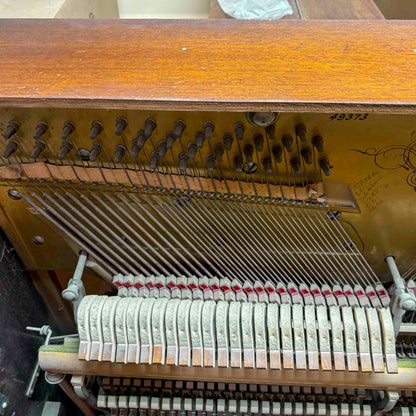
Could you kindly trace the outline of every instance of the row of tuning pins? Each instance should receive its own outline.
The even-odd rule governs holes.
[[[30,158],[37,159],[47,147],[44,136],[49,127],[47,123],[39,120],[32,135],[35,142],[30,154]],[[20,146],[16,135],[20,127],[19,123],[15,121],[10,121],[3,135],[7,142],[6,147],[3,153],[3,157],[8,158],[14,154]],[[71,122],[65,122],[62,129],[61,136],[63,141],[59,151],[58,158],[62,160],[74,147],[72,143],[69,139],[71,134],[75,131],[75,125]]]

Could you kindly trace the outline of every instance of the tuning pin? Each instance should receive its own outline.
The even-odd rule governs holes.
[[[3,155],[4,158],[9,158],[18,148],[18,143],[16,140],[12,139],[8,141],[5,149]]]
[[[186,127],[186,124],[181,120],[177,120],[175,123],[175,134],[176,138],[181,138],[184,131]]]
[[[272,162],[270,157],[264,157],[262,160],[263,167],[266,174],[271,174],[272,172]]]
[[[179,165],[179,169],[181,174],[185,174],[186,172],[188,161],[188,156],[184,153],[180,153],[178,156]]]
[[[282,138],[282,143],[288,153],[292,152],[293,148],[293,139],[291,135],[284,135]]]
[[[43,151],[45,148],[45,143],[39,140],[37,140],[33,148],[31,153],[31,157],[35,159],[40,156],[40,155]]]
[[[48,125],[44,122],[40,121],[37,125],[33,134],[33,138],[36,140],[40,139],[47,130],[48,129]]]
[[[188,155],[189,159],[193,160],[195,159],[198,148],[198,146],[194,143],[189,143],[188,146]]]
[[[300,123],[296,125],[295,128],[296,137],[300,139],[301,142],[304,142],[306,139],[306,128],[304,124],[302,123]]]
[[[214,150],[215,154],[215,158],[217,162],[221,163],[223,158],[224,151],[224,147],[222,144],[218,143],[215,147]]]
[[[19,125],[17,122],[13,121],[12,121],[10,122],[9,122],[6,129],[3,134],[3,137],[7,140],[8,140],[15,134],[16,134],[19,129]]]
[[[211,138],[215,127],[213,123],[209,121],[208,121],[203,124],[204,129],[204,133],[206,140],[210,140]]]
[[[75,127],[74,123],[68,121],[64,123],[61,134],[61,139],[64,140],[68,139],[69,136],[75,131]]]
[[[177,138],[176,134],[173,132],[168,132],[166,136],[167,147],[168,149],[172,149],[175,142]]]
[[[239,122],[237,124],[236,122],[234,129],[235,129],[235,133],[237,140],[241,141],[242,139],[243,141],[244,135],[245,127],[243,123]]]
[[[225,133],[223,137],[223,139],[224,147],[227,152],[231,150],[233,141],[234,139],[231,133]]]
[[[239,155],[237,156],[235,156],[233,160],[234,167],[237,173],[241,173],[242,169],[243,162],[243,158]]]
[[[325,175],[326,176],[330,176],[331,174],[331,172],[332,166],[331,166],[328,158],[322,158],[319,160],[319,164],[321,168]]]
[[[150,156],[150,169],[153,173],[156,169],[159,161],[159,154],[157,151],[153,151]]]
[[[278,163],[282,162],[282,152],[283,154],[282,146],[278,145],[277,145],[272,148],[272,154],[274,159],[276,163]]]
[[[274,124],[269,126],[266,129],[266,134],[269,140],[274,140],[275,138],[275,126]]]
[[[72,143],[68,141],[64,141],[61,146],[60,149],[58,157],[60,160],[64,159],[69,152],[73,149],[73,145]]]
[[[96,161],[98,157],[102,150],[101,146],[98,142],[94,142],[91,148],[90,155],[90,161]]]
[[[120,163],[122,160],[125,154],[127,149],[126,146],[119,144],[118,144],[115,149],[114,158],[114,163]]]
[[[200,132],[197,132],[195,136],[196,144],[198,149],[201,149],[203,146],[205,139],[206,139],[204,133]]]
[[[305,147],[301,149],[301,155],[303,159],[306,164],[312,164],[312,152],[310,147]]]
[[[253,155],[254,149],[252,145],[250,144],[246,144],[244,148],[244,153],[246,160],[247,163],[251,163],[253,160]]]
[[[323,144],[323,140],[322,136],[318,135],[317,135],[312,138],[312,143],[315,148],[316,148],[319,153],[321,153],[324,151]]]
[[[256,150],[256,152],[260,152],[259,153],[263,151],[264,141],[264,139],[262,135],[260,134],[256,134],[254,137],[254,143]]]
[[[161,140],[159,143],[158,147],[159,155],[160,158],[164,158],[166,154],[168,148],[167,145],[167,141],[165,140]]]
[[[115,131],[115,135],[120,136],[127,126],[128,124],[126,119],[121,117],[118,117],[116,121]]]
[[[302,173],[302,171],[300,161],[298,157],[295,157],[290,160],[290,164],[293,170],[296,175],[301,175]]]
[[[147,119],[145,122],[144,133],[146,138],[150,138],[153,132],[157,125],[156,122],[151,119]]]
[[[91,125],[90,134],[89,132],[89,137],[91,140],[95,140],[101,132],[103,129],[103,125],[101,122],[97,121],[93,121]]]
[[[215,167],[215,164],[216,160],[214,156],[210,154],[209,156],[208,154],[206,161],[207,171],[210,173],[212,173]]]

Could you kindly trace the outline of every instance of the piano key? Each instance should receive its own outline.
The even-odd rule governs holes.
[[[379,311],[379,315],[382,328],[383,337],[384,353],[386,364],[387,372],[392,373],[397,373],[398,371],[396,351],[396,341],[393,324],[392,317],[390,309],[386,308],[381,308]]]
[[[107,296],[99,296],[96,301],[92,304],[90,312],[90,319],[91,343],[91,347],[89,356],[86,360],[98,360],[102,353],[103,346],[104,344],[103,340],[102,325],[102,313],[104,305],[107,299]]]
[[[152,311],[155,299],[150,297],[144,299],[142,303],[139,318],[140,342],[141,342],[140,349],[140,363],[146,364],[152,364],[152,325],[151,321],[152,315]]]
[[[308,304],[304,308],[305,318],[306,340],[307,344],[308,362],[308,369],[313,370],[319,370],[319,357],[318,342],[316,326],[316,306]]]
[[[371,353],[373,365],[374,372],[384,372],[384,367],[382,347],[382,343],[380,327],[379,318],[376,308],[366,308],[366,313],[369,331],[370,337],[370,341]]]
[[[293,415],[292,402],[287,402],[287,401],[282,404],[283,406],[283,415]]]
[[[275,303],[269,303],[267,306],[267,326],[268,342],[270,366],[271,369],[281,369],[280,343],[280,332],[279,309],[279,305]]]
[[[229,310],[229,303],[226,301],[219,301],[217,305],[216,312],[216,339],[217,343],[218,363],[218,367],[229,367],[229,347],[230,349],[229,340],[228,324]]]
[[[280,306],[280,318],[281,340],[282,346],[283,368],[286,369],[293,369],[294,367],[293,346],[292,329],[291,308],[291,304],[285,303]]]
[[[361,371],[367,372],[371,372],[372,370],[370,351],[370,346],[366,315],[365,316],[364,308],[360,307],[354,307],[354,313],[357,331],[358,344],[359,348],[359,354],[361,367]]]
[[[344,306],[341,310],[344,329],[345,343],[345,348],[347,360],[347,367],[349,371],[358,371],[358,362],[356,336],[356,332],[355,325],[352,308],[349,306]]]
[[[293,322],[293,333],[295,352],[295,359],[296,369],[307,369],[305,346],[305,342],[304,319],[303,308],[302,304],[293,304],[292,308]]]
[[[165,318],[167,303],[168,305],[170,299],[163,297],[155,300],[152,312],[152,319],[151,326],[152,324],[153,346],[153,355],[152,362],[156,364],[165,364],[166,340]]]
[[[170,300],[167,305],[165,318],[166,338],[167,351],[166,352],[166,365],[178,365],[179,354],[178,331],[178,324],[177,322],[178,310],[180,303],[180,299],[175,298]]]
[[[209,367],[215,367],[216,360],[216,356],[215,352],[216,348],[215,335],[215,322],[216,302],[212,300],[209,300],[204,302],[202,313],[202,322],[203,344],[203,354],[204,366]]]
[[[230,345],[231,350],[230,353],[230,361],[231,367],[242,368],[242,338],[241,331],[242,333],[241,322],[241,309],[242,303],[238,302],[231,302],[229,310],[229,323]]]
[[[190,327],[190,311],[192,300],[186,299],[181,301],[179,306],[177,315],[178,317],[178,329],[179,351],[179,365],[186,366],[191,366],[191,350]]]
[[[192,354],[192,358],[191,360],[192,366],[203,366],[203,349],[202,326],[202,311],[204,304],[204,300],[193,300],[191,305],[189,321],[190,325],[191,342],[192,346],[191,350]]]
[[[328,318],[327,309],[324,305],[320,305],[316,307],[318,327],[319,341],[319,347],[321,362],[321,368],[324,370],[332,370],[332,361],[330,343],[329,333]]]
[[[267,356],[266,325],[266,316],[267,304],[262,302],[254,305],[254,322],[255,344],[255,356],[256,368],[267,368]]]
[[[332,349],[334,361],[335,370],[345,371],[344,347],[344,343],[342,325],[340,310],[340,307],[336,305],[329,307],[330,315],[331,326],[332,342]]]
[[[241,312],[242,342],[243,346],[243,366],[246,368],[255,368],[254,342],[253,312],[253,302],[246,302],[242,303]]]

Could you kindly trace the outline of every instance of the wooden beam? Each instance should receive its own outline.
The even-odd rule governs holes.
[[[416,21],[301,21],[297,20],[267,21],[215,20],[119,20],[5,20],[0,20],[0,48],[2,52],[0,63],[0,106],[36,106],[204,110],[243,111],[379,112],[416,113],[416,74],[414,70],[416,59]]]
[[[353,372],[345,371],[321,371],[287,370],[242,369],[232,368],[214,368],[204,367],[203,371],[197,367],[190,367],[159,365],[133,364],[119,364],[107,362],[87,361],[78,360],[76,353],[40,351],[39,356],[40,365],[43,370],[55,373],[97,375],[109,377],[128,377],[183,380],[246,383],[280,385],[315,386],[341,388],[360,388],[379,389],[392,391],[409,390],[416,390],[416,369],[400,368],[398,374]]]

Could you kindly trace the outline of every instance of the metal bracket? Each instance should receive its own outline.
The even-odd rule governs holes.
[[[73,277],[69,281],[66,289],[62,290],[62,297],[66,300],[71,301],[73,304],[75,321],[77,321],[77,313],[79,305],[81,301],[86,294],[84,285],[82,281],[82,277],[88,258],[88,254],[85,250],[81,250],[79,254],[77,265],[74,272]]]
[[[40,367],[39,360],[37,360],[34,368],[27,388],[25,393],[26,397],[30,398],[33,394],[39,375],[40,371]],[[48,345],[52,335],[52,331],[49,325],[45,325],[40,328],[34,327],[29,327],[31,326],[26,327],[26,330],[31,331],[39,332],[39,334],[45,336],[45,340],[43,345]]]
[[[379,393],[384,393],[384,397],[381,401],[379,400],[374,400],[377,404],[373,412],[373,416],[380,416],[389,412],[394,408],[398,401],[400,397],[399,393],[395,392],[384,391]]]
[[[416,311],[416,303],[415,299],[412,295],[407,292],[402,278],[395,262],[394,257],[390,255],[385,258],[385,260],[387,263],[394,281],[395,289],[393,298],[392,311],[395,336],[397,336],[399,332],[402,321],[403,315],[408,311]]]

